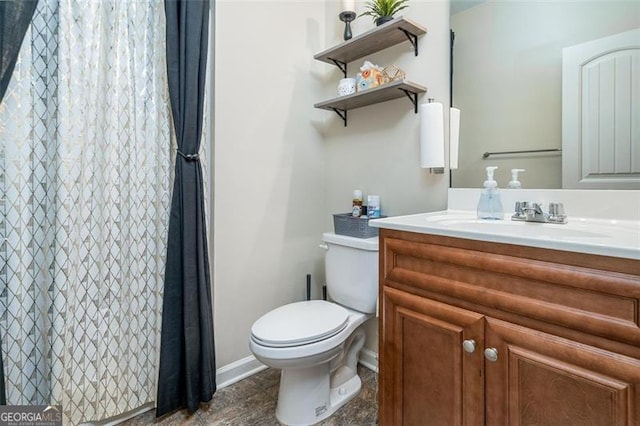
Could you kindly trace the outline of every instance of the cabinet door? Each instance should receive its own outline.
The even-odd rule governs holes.
[[[487,318],[487,327],[485,331],[485,348],[497,350],[497,361],[486,360],[486,425],[538,425],[578,426],[598,425],[607,426],[640,425],[640,360],[628,357],[491,318]]]
[[[482,425],[484,421],[483,357],[482,353],[484,326],[483,316],[479,314],[390,288],[384,286],[382,300],[382,315],[380,339],[380,367],[379,372],[380,406],[379,420],[381,425],[448,425]],[[473,349],[472,339],[475,343],[475,351],[468,352],[462,348],[466,339],[466,349]]]

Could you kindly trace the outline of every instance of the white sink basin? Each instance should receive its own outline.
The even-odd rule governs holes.
[[[400,216],[370,221],[370,225],[384,228],[489,241],[572,251],[636,259],[640,259],[640,222],[634,221],[570,218],[568,224],[551,224],[516,221],[511,221],[509,215],[505,215],[506,220],[480,220],[475,217],[475,212],[451,211],[439,212],[405,216]]]

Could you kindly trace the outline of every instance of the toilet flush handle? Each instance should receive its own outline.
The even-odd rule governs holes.
[[[324,242],[319,244],[319,247],[327,251],[329,250],[329,246],[325,243]]]

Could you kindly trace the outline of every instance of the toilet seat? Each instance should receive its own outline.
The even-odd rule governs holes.
[[[254,323],[251,330],[252,338],[255,342],[268,347],[281,348],[292,347],[314,343],[327,339],[339,333],[347,327],[349,320],[349,312],[340,305],[322,300],[313,300],[288,304],[275,309],[264,315]]]

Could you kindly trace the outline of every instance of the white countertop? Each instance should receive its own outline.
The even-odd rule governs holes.
[[[505,221],[477,220],[475,211],[461,210],[447,210],[437,212],[391,217],[369,221],[369,225],[374,227],[484,241],[552,249],[633,259],[640,259],[640,221],[634,220],[606,219],[569,217],[569,224],[552,224],[511,221],[509,213],[505,214]]]

